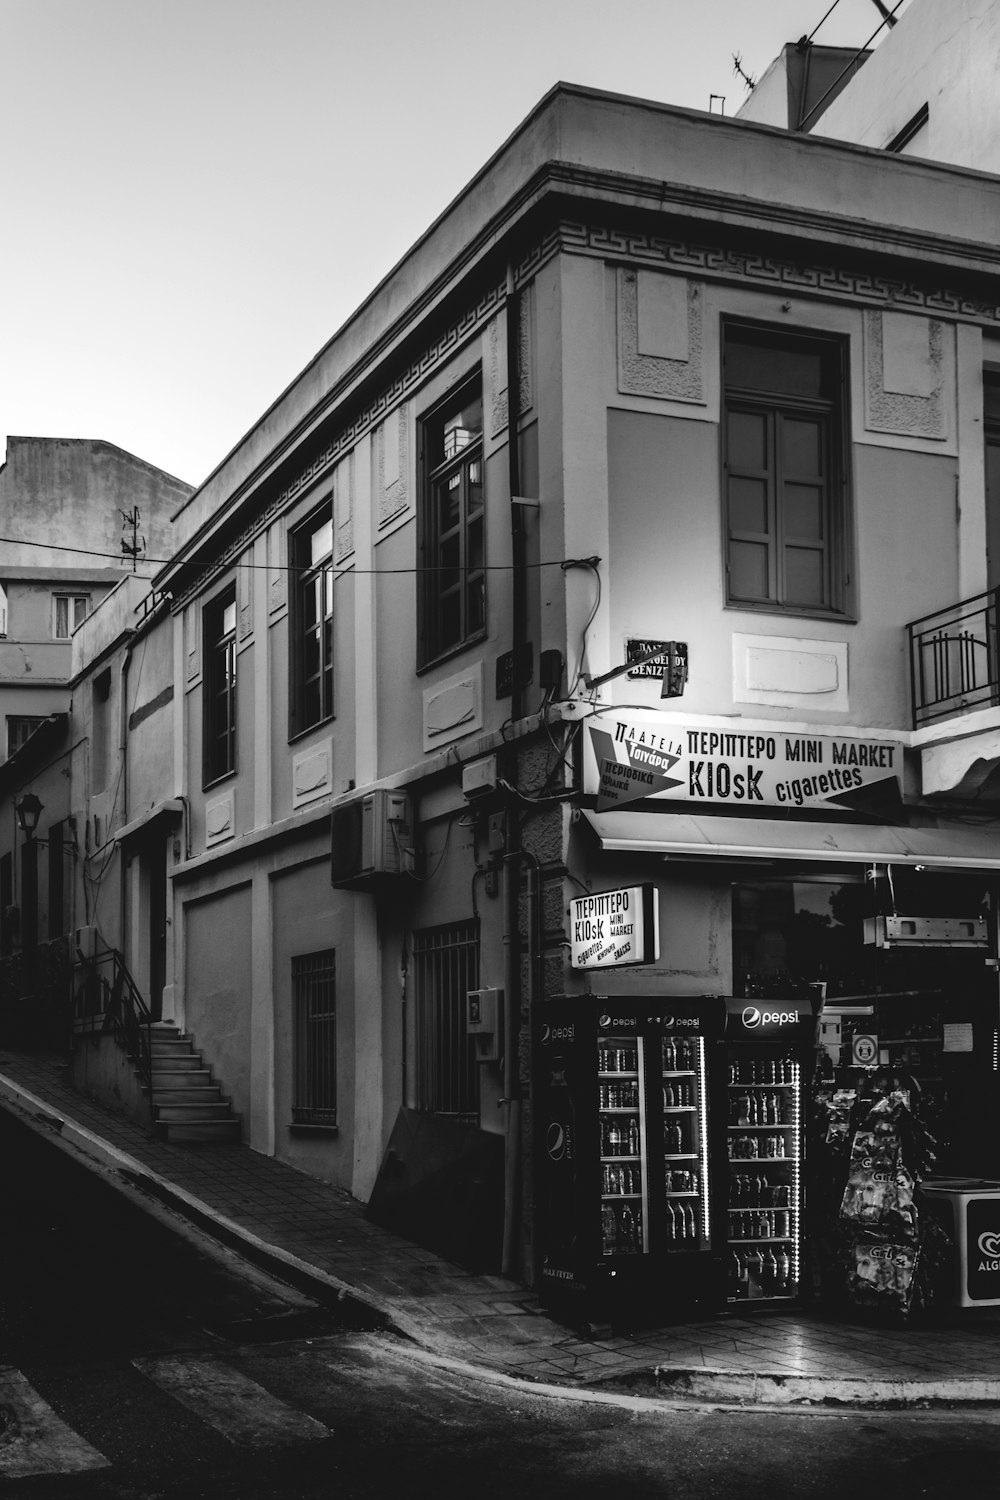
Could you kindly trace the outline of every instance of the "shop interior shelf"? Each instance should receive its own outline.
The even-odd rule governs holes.
[[[640,1199],[642,1195],[639,1193],[615,1193],[611,1194],[605,1193],[601,1193],[602,1200],[615,1202],[633,1199]]]
[[[783,1236],[738,1238],[730,1236],[727,1242],[730,1245],[759,1244],[794,1244],[795,1238],[792,1234]]]
[[[694,1152],[683,1152],[681,1153],[664,1153],[664,1159],[673,1161],[690,1160],[698,1160],[698,1153]]]
[[[638,1079],[638,1070],[615,1070],[613,1071],[599,1071],[597,1076],[602,1079],[612,1079],[616,1080],[627,1079]]]
[[[696,1072],[692,1069],[682,1069],[670,1070],[664,1069],[661,1076],[665,1078],[684,1077],[697,1077]]]
[[[608,1155],[602,1154],[600,1158],[601,1162],[637,1162],[641,1161],[641,1157],[637,1154],[631,1155],[620,1155],[612,1154]]]
[[[790,1122],[771,1122],[767,1124],[740,1124],[726,1126],[730,1132],[764,1130],[775,1130],[792,1129],[796,1127]]]
[[[639,1106],[601,1106],[599,1109],[599,1114],[630,1115],[639,1115]]]
[[[671,1190],[665,1190],[664,1196],[670,1198],[688,1198],[697,1199],[701,1197],[700,1192],[696,1190],[677,1191]]]
[[[695,1113],[697,1107],[694,1105],[663,1105],[664,1113],[675,1113],[684,1112]]]

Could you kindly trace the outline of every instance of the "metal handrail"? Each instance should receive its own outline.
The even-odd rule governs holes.
[[[953,714],[1000,703],[1000,652],[998,648],[998,608],[1000,590],[993,589],[945,609],[922,617],[907,625],[914,729]]]
[[[152,1086],[151,1043],[152,1016],[119,951],[108,948],[79,963],[84,978],[74,993],[74,1025],[77,1030],[110,1031],[119,1046],[133,1062],[142,1083],[150,1091]]]

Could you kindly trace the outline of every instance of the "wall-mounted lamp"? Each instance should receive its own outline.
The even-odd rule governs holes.
[[[25,835],[26,839],[31,840],[34,836],[44,805],[35,793],[30,792],[20,795],[15,804],[16,814],[19,826]]]

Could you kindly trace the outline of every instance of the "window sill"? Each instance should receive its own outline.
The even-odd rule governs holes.
[[[213,791],[226,782],[235,778],[237,773],[235,768],[223,774],[211,781],[203,783],[202,791],[206,793]]]
[[[317,730],[334,723],[336,718],[335,713],[330,715],[315,722],[304,728],[291,731],[288,736],[287,743],[291,745],[303,739]]]
[[[289,1131],[293,1136],[334,1137],[339,1136],[339,1126],[335,1124],[310,1124],[302,1122],[292,1122],[289,1126]]]
[[[486,642],[488,638],[488,632],[484,631],[464,641],[459,645],[454,647],[443,653],[417,665],[416,670],[416,675],[421,676],[459,657],[462,653]]]
[[[731,611],[755,614],[764,614],[788,619],[819,620],[828,620],[848,624],[855,624],[858,620],[856,612],[849,608],[811,608],[807,606],[785,605],[773,602],[726,600],[724,608]]]

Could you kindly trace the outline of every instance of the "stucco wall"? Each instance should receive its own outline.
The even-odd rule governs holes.
[[[186,948],[185,1025],[243,1120],[245,1134],[251,1106],[251,982],[251,896],[249,884],[188,904],[185,911]]]

